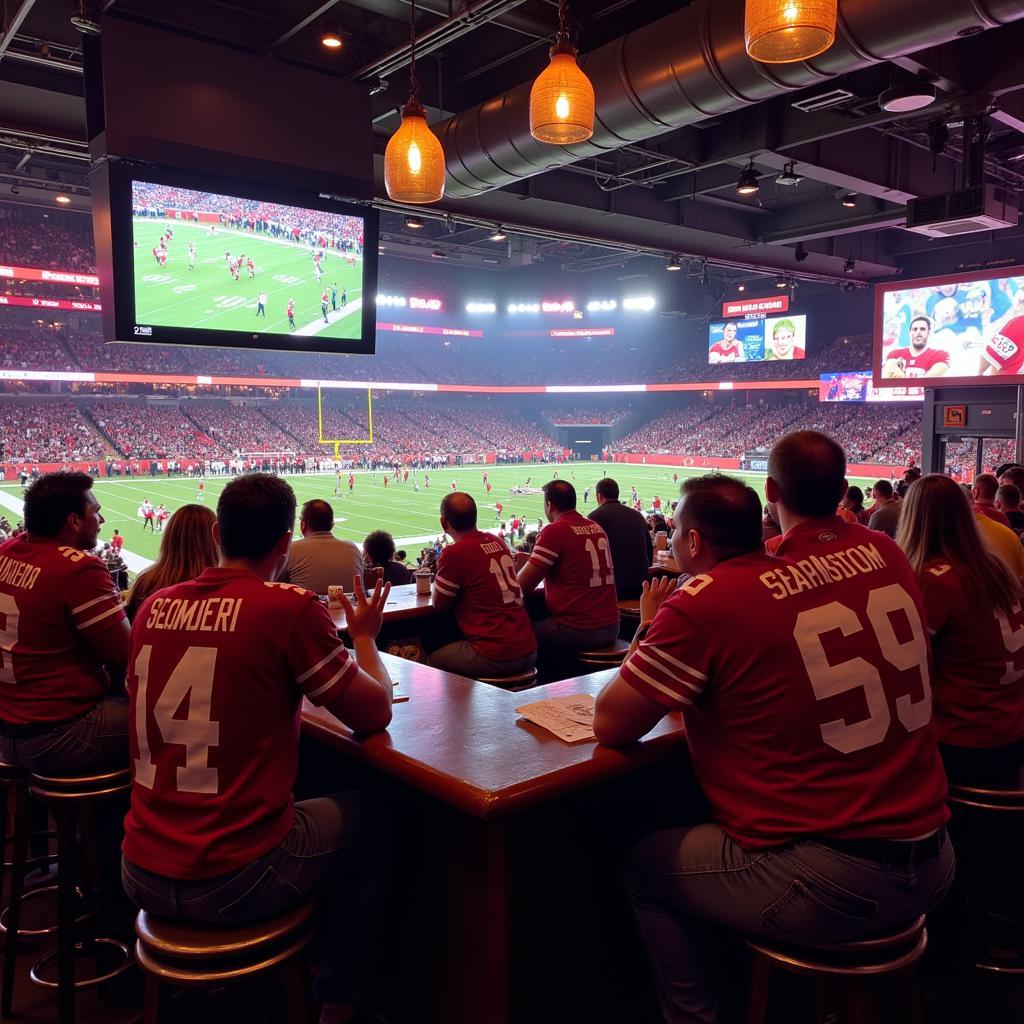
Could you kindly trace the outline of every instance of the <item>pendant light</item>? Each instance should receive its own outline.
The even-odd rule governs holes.
[[[592,137],[594,129],[595,101],[594,89],[588,77],[577,64],[577,50],[570,43],[568,34],[566,0],[559,0],[559,29],[555,44],[549,52],[550,62],[533,83],[530,94],[530,129],[532,137],[541,142],[559,145],[568,145],[583,142]]]
[[[439,201],[444,195],[445,162],[443,149],[440,142],[427,123],[425,111],[418,99],[419,90],[415,62],[415,24],[416,6],[413,0],[411,6],[410,41],[410,96],[402,112],[402,123],[387,144],[384,162],[384,175],[387,194],[393,201],[414,204],[427,204]]]
[[[808,60],[832,46],[836,33],[838,0],[746,0],[745,15],[745,40],[746,52],[752,59],[764,63],[788,63]]]

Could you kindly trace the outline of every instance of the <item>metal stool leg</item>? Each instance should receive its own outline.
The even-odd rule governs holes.
[[[4,946],[2,990],[0,990],[0,1016],[7,1019],[11,1014],[17,954],[17,947],[22,897],[24,886],[29,838],[29,802],[27,784],[14,783],[15,812],[9,909]],[[8,798],[5,789],[4,804]],[[4,819],[6,829],[6,813]]]
[[[146,971],[145,976],[144,1001],[144,1024],[159,1024],[160,1017],[162,990],[163,987],[158,977]]]
[[[751,971],[750,990],[747,1012],[747,1024],[765,1024],[767,1017],[767,1007],[771,968],[769,962],[755,953]]]
[[[281,974],[287,1006],[287,1018],[288,1024],[309,1024],[309,1009],[306,980],[302,956],[295,956],[281,967]]]
[[[76,939],[74,895],[75,889],[73,870],[75,859],[75,815],[69,800],[58,800],[55,808],[57,820],[59,873],[58,880],[58,1024],[74,1024],[75,984],[75,943]]]

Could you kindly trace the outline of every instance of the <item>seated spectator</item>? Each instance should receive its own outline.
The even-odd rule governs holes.
[[[383,580],[392,585],[406,585],[413,582],[413,574],[403,563],[396,560],[395,544],[391,533],[381,530],[371,532],[363,542],[364,570],[368,583],[373,578],[372,569],[381,568]]]
[[[583,518],[576,510],[576,490],[568,481],[557,479],[544,484],[545,513],[549,523],[540,533],[528,562],[518,573],[518,580],[525,594],[531,592],[544,580],[544,596],[549,616],[533,624],[540,647],[561,654],[607,646],[618,638],[619,620],[614,571],[607,537],[601,526]]]
[[[0,603],[6,624],[0,642],[0,755],[4,760],[44,774],[59,775],[128,764],[128,702],[111,695],[106,666],[120,670],[126,663],[129,629],[119,593],[103,561],[88,552],[95,548],[103,518],[88,474],[61,472],[42,476],[26,491],[24,502],[25,532],[0,545]]]
[[[327,947],[315,985],[323,1024],[350,1020],[353,1001],[367,992],[373,922],[381,898],[385,848],[375,809],[361,794],[345,793],[293,803],[292,790],[298,766],[301,703],[305,697],[360,733],[384,730],[391,720],[392,684],[375,645],[389,586],[379,587],[367,598],[357,577],[354,603],[343,601],[355,658],[340,643],[329,613],[312,592],[274,582],[288,558],[296,501],[288,483],[266,474],[249,474],[229,482],[219,497],[216,529],[222,560],[196,579],[158,592],[141,605],[132,634],[128,688],[132,704],[132,749],[137,752],[130,811],[126,819],[123,870],[126,892],[143,909],[160,916],[199,922],[245,923],[279,914],[321,889],[330,889]],[[191,688],[189,718],[180,722],[166,706],[177,706],[186,684]]]
[[[281,580],[326,595],[328,586],[342,586],[346,592],[352,593],[354,577],[363,577],[364,561],[359,547],[353,542],[335,537],[332,532],[335,520],[333,507],[324,499],[313,499],[303,504],[300,515],[300,531],[303,539],[293,542]]]
[[[627,507],[619,501],[619,485],[613,478],[602,478],[595,486],[597,508],[590,512],[587,518],[601,526],[607,536],[613,562],[617,596],[619,600],[634,600],[639,598],[643,584],[648,578],[653,555],[653,543],[642,513]],[[664,526],[664,520],[659,513],[657,517]],[[655,523],[654,532],[659,528]]]
[[[470,677],[514,675],[533,667],[536,662],[537,644],[523,605],[523,594],[517,579],[512,555],[504,541],[478,529],[476,502],[465,492],[454,492],[445,496],[441,504],[441,526],[454,542],[444,548],[438,561],[432,601],[437,612],[452,610],[461,638],[434,650],[429,659],[431,666]]]
[[[996,507],[995,501],[999,485],[997,478],[988,472],[976,475],[972,485],[972,496],[975,515],[983,515],[1006,527],[1010,527],[1010,521],[1006,515]]]
[[[892,541],[834,516],[844,487],[845,460],[840,448],[821,434],[802,432],[784,437],[771,452],[766,490],[785,532],[780,559],[761,554],[761,511],[756,493],[739,480],[714,476],[687,480],[676,513],[675,558],[695,578],[674,591],[662,582],[649,585],[642,600],[642,623],[625,664],[598,697],[593,727],[601,743],[626,744],[649,732],[668,711],[681,710],[695,774],[711,806],[711,822],[655,833],[633,849],[627,864],[627,890],[653,963],[663,1018],[673,1022],[717,1022],[717,1000],[711,984],[706,921],[734,930],[802,944],[833,944],[904,924],[937,905],[953,880],[954,856],[946,834],[946,784],[933,727],[927,687],[929,657],[919,589],[907,559]],[[912,634],[897,667],[864,634],[890,625],[893,612]],[[838,665],[870,665],[871,690],[829,691],[825,708],[820,698]],[[803,569],[869,546],[878,556],[850,576]],[[838,604],[849,619],[849,633],[841,636],[832,609]],[[743,607],[743,644],[736,643],[736,607]],[[886,613],[873,612],[879,594],[889,595]],[[908,697],[908,673],[921,677]]]
[[[213,536],[213,527],[216,520],[214,512],[206,506],[195,504],[186,504],[174,512],[163,532],[158,557],[152,566],[140,573],[126,597],[126,613],[132,622],[141,605],[151,594],[166,587],[196,579],[207,569],[218,564],[220,554]]]
[[[1014,464],[1004,467],[999,467],[1002,471],[996,474],[1000,484],[1011,484],[1017,487],[1023,496],[1024,494],[1024,467]]]
[[[874,501],[867,524],[870,529],[884,533],[890,537],[894,537],[900,514],[900,506],[894,495],[893,485],[888,480],[877,480],[872,489],[872,494]]]
[[[1011,529],[1020,534],[1024,529],[1024,511],[1020,509],[1021,499],[1021,493],[1018,487],[1011,483],[1001,484],[996,493],[996,507],[1008,518]]]
[[[1010,777],[1024,762],[1024,657],[1020,656],[1019,636],[1024,633],[1024,588],[1005,563],[985,547],[968,504],[959,487],[946,476],[935,474],[922,478],[908,490],[897,538],[917,575],[923,591],[933,649],[932,684],[934,711],[941,751],[951,783],[980,784]]]
[[[858,523],[867,526],[870,518],[870,513],[864,508],[864,495],[862,489],[855,485],[847,487],[847,491],[842,503],[843,507],[854,515]]]

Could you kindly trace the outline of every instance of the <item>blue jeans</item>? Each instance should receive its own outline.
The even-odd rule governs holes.
[[[739,933],[763,935],[778,941],[808,944],[842,942],[903,924],[936,907],[952,883],[955,866],[952,846],[944,832],[939,853],[925,861],[907,866],[887,865],[838,851],[810,839],[763,851],[746,852],[713,823],[661,831],[642,840],[627,857],[626,882],[637,925],[651,961],[662,1014],[667,1024],[717,1024],[718,1001],[709,983],[708,940],[710,925],[718,925]]]
[[[595,649],[608,646],[618,638],[619,630],[619,622],[594,629],[581,629],[564,625],[552,616],[535,622],[532,625],[540,648],[559,654],[571,654],[579,651]]]
[[[151,873],[125,859],[121,867],[125,892],[139,907],[158,916],[195,922],[242,923],[256,921],[283,913],[320,890],[329,890],[326,948],[313,989],[319,1002],[350,1003],[365,998],[370,991],[374,946],[373,926],[380,924],[387,870],[385,833],[379,817],[369,799],[361,793],[345,793],[297,802],[292,828],[279,845],[234,872],[209,879],[179,880]]]
[[[519,658],[498,661],[487,658],[479,654],[468,640],[460,640],[448,644],[434,651],[428,658],[428,664],[434,668],[472,678],[511,676],[536,666],[536,651],[532,652]]]

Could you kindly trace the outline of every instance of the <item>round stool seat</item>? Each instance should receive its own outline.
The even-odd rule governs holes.
[[[537,668],[531,668],[518,673],[506,676],[485,677],[481,676],[478,681],[499,687],[507,690],[516,691],[526,689],[535,685],[537,678]]]
[[[1008,779],[1004,785],[950,785],[948,799],[950,804],[968,809],[1001,812],[1024,811],[1024,770],[1014,778]]]
[[[0,761],[0,785],[16,783],[25,780],[28,776],[27,771],[18,765]]]
[[[605,647],[577,652],[576,658],[583,663],[603,665],[617,665],[622,663],[629,649],[629,645],[625,640],[617,639],[611,644]]]
[[[228,925],[185,922],[163,918],[141,911],[136,918],[136,961],[147,971],[163,980],[180,985],[218,983],[264,971],[291,958],[307,944],[312,934],[315,902],[309,901],[279,916],[252,924]]]
[[[130,767],[103,772],[61,777],[46,776],[36,773],[30,775],[30,790],[35,797],[51,800],[68,800],[91,799],[129,790],[131,786],[132,776]]]
[[[752,951],[781,969],[794,973],[812,975],[835,975],[839,976],[885,974],[903,971],[921,959],[927,946],[926,920],[923,916],[906,925],[851,941],[826,945],[802,945],[777,943],[760,936],[745,936],[742,941]]]
[[[621,617],[640,620],[641,615],[640,602],[639,598],[634,600],[621,600],[617,602]]]

